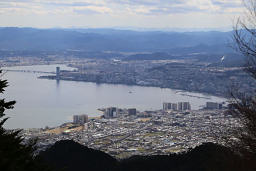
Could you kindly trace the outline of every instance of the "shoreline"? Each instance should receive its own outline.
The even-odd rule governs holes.
[[[187,93],[199,93],[205,96],[214,96],[216,97],[228,99],[228,97],[223,95],[217,94],[213,94],[205,92],[197,91],[193,91],[178,89],[170,87],[163,87],[151,85],[147,85],[133,84],[117,83],[113,83],[101,82],[102,83],[97,82],[82,80],[77,80],[70,78],[61,78],[58,80],[57,80],[55,75],[53,76],[49,75],[47,76],[39,76],[38,79],[44,79],[60,81],[69,81],[82,82],[98,84],[100,85],[100,84],[117,85],[133,86],[144,87],[148,87],[164,89],[169,89],[175,91],[175,94],[179,94],[183,96],[193,97],[201,99],[210,99],[209,97],[205,97],[197,96],[186,94]]]

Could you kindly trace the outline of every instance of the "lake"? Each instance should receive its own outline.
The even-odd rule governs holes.
[[[10,71],[4,74],[3,78],[8,80],[9,84],[3,96],[8,100],[16,100],[15,108],[6,112],[10,118],[5,125],[6,128],[42,128],[46,126],[57,126],[66,122],[72,121],[72,115],[87,114],[90,116],[99,116],[103,114],[99,111],[97,111],[98,108],[109,107],[113,106],[123,108],[135,108],[140,111],[162,109],[162,102],[169,102],[190,101],[192,109],[198,109],[206,103],[206,101],[221,102],[225,101],[225,99],[220,97],[204,95],[205,94],[187,92],[163,88],[120,85],[90,83],[86,82],[68,81],[60,80],[58,83],[56,80],[38,79],[39,76],[48,74],[25,72],[14,72]],[[60,66],[62,70],[72,70],[74,69],[63,65],[35,65],[33,66],[23,66],[3,68],[3,69],[24,70],[50,72],[55,71],[57,66]]]

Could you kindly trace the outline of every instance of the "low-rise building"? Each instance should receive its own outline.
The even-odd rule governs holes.
[[[213,109],[211,110],[216,109],[222,109],[222,104],[221,103],[213,102],[206,102],[206,109]]]
[[[136,115],[136,108],[131,108],[129,109],[128,110],[128,115]]]

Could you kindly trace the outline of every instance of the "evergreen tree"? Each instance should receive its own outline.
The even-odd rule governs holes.
[[[22,171],[43,170],[47,170],[45,166],[41,165],[39,161],[38,160],[34,158],[35,142],[36,141],[31,141],[27,144],[22,144],[23,139],[20,135],[21,130],[16,130],[14,131],[5,129],[3,126],[6,121],[9,117],[5,117],[5,111],[14,107],[15,101],[6,101],[4,98],[0,99],[0,170],[7,171]],[[3,80],[1,76],[0,79],[0,93],[3,94],[8,84],[7,80]],[[0,69],[0,76],[1,74],[2,76],[2,71]]]

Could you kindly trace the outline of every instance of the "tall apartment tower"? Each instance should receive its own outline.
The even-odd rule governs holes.
[[[183,110],[183,103],[182,102],[178,102],[178,110],[181,111]]]
[[[56,67],[56,79],[59,80],[60,78],[60,67]]]
[[[74,115],[73,118],[73,123],[78,124],[83,124],[88,122],[89,121],[88,116],[89,115]]]
[[[117,117],[117,108],[115,107],[110,107],[106,109],[104,113],[104,118],[108,119],[109,118]]]
[[[183,102],[183,110],[191,110],[191,106],[189,102]]]
[[[166,111],[170,109],[171,109],[171,105],[173,104],[169,103],[163,103],[163,110]]]
[[[177,111],[178,110],[178,106],[177,103],[172,103],[172,107],[170,108],[174,111]]]
[[[165,111],[170,110],[177,111],[177,103],[163,103],[163,110]]]
[[[178,105],[178,110],[180,111],[191,110],[191,106],[189,102],[179,102]]]

